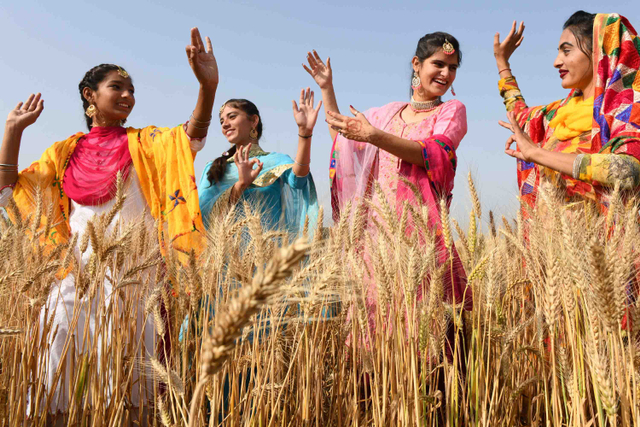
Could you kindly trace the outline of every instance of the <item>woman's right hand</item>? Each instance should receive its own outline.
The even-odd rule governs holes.
[[[243,190],[249,187],[259,175],[263,167],[263,163],[255,158],[249,161],[249,154],[252,144],[250,143],[245,146],[239,148],[233,156],[238,172],[238,183]],[[254,170],[254,165],[258,166]]]
[[[303,68],[310,74],[321,89],[326,89],[332,86],[332,71],[330,62],[330,58],[327,58],[326,65],[321,59],[317,52],[313,49],[313,54],[308,51],[307,59],[309,67],[302,63]]]
[[[503,69],[509,67],[509,60],[514,51],[519,47],[523,40],[524,22],[522,21],[516,31],[516,21],[514,21],[511,29],[505,39],[501,42],[499,33],[496,33],[494,37],[494,54],[498,68]]]
[[[35,94],[37,95],[31,94],[29,97],[24,103],[20,102],[13,110],[9,112],[7,119],[6,124],[12,126],[21,131],[33,124],[37,120],[44,108],[44,101],[41,97],[41,93]]]

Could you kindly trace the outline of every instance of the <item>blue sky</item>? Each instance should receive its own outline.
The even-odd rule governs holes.
[[[510,61],[529,105],[544,104],[567,95],[552,64],[563,22],[576,10],[621,13],[640,29],[640,2],[616,2],[613,9],[602,10],[602,1],[473,2],[467,1],[412,2],[406,1],[225,1],[201,2],[147,1],[77,2],[11,2],[0,9],[0,37],[2,41],[0,113],[5,114],[32,92],[42,92],[46,108],[38,122],[24,133],[20,157],[21,169],[37,159],[49,145],[85,128],[81,103],[77,86],[86,71],[99,63],[116,63],[129,70],[135,82],[137,104],[127,124],[138,127],[149,125],[173,126],[187,119],[195,104],[198,85],[188,65],[183,47],[189,42],[189,28],[198,26],[203,36],[210,35],[221,72],[214,112],[228,98],[249,98],[259,107],[264,123],[263,149],[295,155],[298,131],[292,115],[291,100],[298,98],[300,88],[315,84],[301,67],[307,51],[316,48],[322,57],[331,56],[338,103],[344,113],[350,103],[360,110],[408,99],[410,63],[418,39],[427,32],[447,31],[460,41],[464,60],[454,85],[459,100],[467,106],[468,132],[457,151],[459,160],[452,214],[465,224],[468,205],[466,174],[472,170],[486,210],[493,209],[496,214],[512,215],[516,207],[515,161],[502,153],[508,133],[496,123],[506,115],[497,90],[498,77],[492,51],[493,34],[498,31],[505,35],[514,19],[526,21],[525,41]],[[322,204],[329,207],[328,162],[331,143],[325,123],[320,119],[313,136],[311,168]],[[214,121],[205,149],[197,157],[195,167],[198,178],[206,163],[229,147]]]

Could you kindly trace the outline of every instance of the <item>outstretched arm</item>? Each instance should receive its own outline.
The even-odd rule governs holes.
[[[370,143],[398,157],[403,160],[415,165],[424,166],[424,161],[420,144],[415,141],[404,139],[378,129],[371,125],[364,115],[351,106],[350,110],[355,117],[348,117],[332,111],[327,111],[328,118],[327,121],[330,127],[334,132],[339,133],[348,139]]]
[[[338,107],[332,79],[332,70],[330,62],[330,58],[327,58],[326,65],[321,59],[317,52],[314,49],[313,54],[308,51],[307,58],[309,67],[303,64],[303,68],[312,76],[319,87],[320,87],[325,108],[326,119],[329,119],[328,111],[332,111],[338,113],[340,112]],[[332,140],[335,140],[338,133],[330,124],[329,126],[329,130]]]
[[[575,153],[568,153],[554,152],[543,149],[533,142],[529,136],[524,132],[518,123],[514,112],[506,113],[510,122],[499,121],[500,125],[514,132],[508,139],[505,144],[505,153],[510,156],[526,162],[532,162],[572,177],[574,162],[577,156]],[[515,141],[518,150],[510,148]]]
[[[0,188],[16,183],[18,176],[18,161],[22,134],[25,128],[36,122],[44,107],[44,101],[39,93],[35,95],[31,94],[25,102],[20,102],[8,115],[5,125],[5,130],[1,147],[0,148]]]
[[[218,69],[217,62],[213,54],[211,41],[209,37],[206,37],[207,46],[206,50],[201,37],[198,28],[191,28],[191,44],[186,47],[186,52],[190,66],[200,85],[198,98],[187,128],[187,134],[192,138],[202,138],[206,136],[212,117],[212,109],[219,80]]]
[[[299,177],[303,177],[308,175],[310,168],[310,153],[311,141],[318,114],[322,104],[321,100],[315,109],[313,108],[314,100],[314,92],[307,88],[306,91],[302,88],[298,106],[295,101],[292,101],[294,118],[298,126],[298,146],[295,163],[292,169],[294,174]]]
[[[522,21],[517,29],[516,28],[517,21],[514,21],[511,29],[505,39],[501,42],[499,33],[496,33],[494,37],[494,55],[496,60],[496,64],[501,78],[504,78],[512,76],[509,60],[514,51],[520,46],[523,40],[524,22]]]

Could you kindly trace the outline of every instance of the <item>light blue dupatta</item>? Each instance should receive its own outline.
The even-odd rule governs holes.
[[[263,226],[267,229],[276,229],[282,227],[294,236],[301,235],[307,215],[309,219],[309,234],[313,233],[316,227],[318,215],[318,204],[316,190],[311,173],[304,177],[297,177],[292,170],[294,162],[288,155],[277,153],[265,153],[259,149],[257,157],[264,165],[260,174],[249,188],[243,193],[238,205],[238,211],[242,214],[242,200],[260,207]],[[200,200],[200,206],[205,226],[209,227],[210,215],[218,203],[228,203],[232,186],[237,182],[239,176],[235,163],[229,161],[224,175],[218,183],[211,184],[206,176],[213,163],[209,162],[205,167],[198,188]]]

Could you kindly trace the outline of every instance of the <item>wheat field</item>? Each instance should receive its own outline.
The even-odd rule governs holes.
[[[305,236],[293,242],[284,232],[263,229],[258,213],[246,205],[241,216],[234,210],[218,213],[212,220],[205,252],[181,265],[174,253],[161,257],[153,223],[111,224],[125,196],[120,190],[114,211],[93,219],[86,231],[50,252],[37,243],[46,230],[38,229],[40,215],[51,215],[41,201],[32,216],[0,224],[0,424],[12,426],[24,425],[287,426],[518,426],[627,426],[640,425],[640,321],[640,303],[637,299],[636,267],[640,233],[637,199],[613,190],[608,214],[604,217],[589,203],[567,204],[551,190],[541,191],[537,207],[514,218],[495,219],[492,212],[484,212],[469,176],[470,213],[465,230],[442,207],[443,235],[450,256],[455,246],[464,264],[474,307],[468,311],[445,301],[444,265],[439,265],[435,231],[427,229],[428,208],[406,204],[400,219],[387,202],[376,205],[365,201],[351,206],[332,228],[305,229]],[[69,335],[65,363],[52,376],[69,398],[64,413],[48,414],[54,395],[43,386],[43,370],[51,337],[58,333],[51,321],[40,327],[41,308],[56,285],[55,274],[62,267],[75,277],[79,313],[94,311],[97,320],[95,337]],[[143,350],[140,324],[153,324],[157,349],[152,355]],[[364,302],[368,285],[376,286],[379,304],[373,313]],[[79,266],[72,248],[94,251],[87,265]],[[364,218],[364,212],[375,212],[374,221],[348,221],[347,217]],[[105,282],[113,289],[105,299]],[[370,328],[368,318],[374,318],[377,328]],[[86,345],[72,346],[74,339]]]

